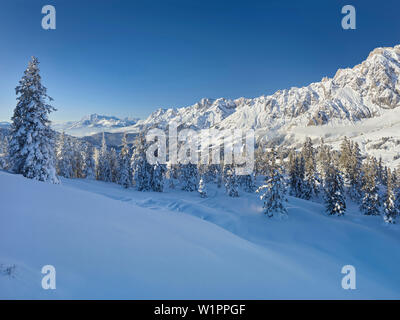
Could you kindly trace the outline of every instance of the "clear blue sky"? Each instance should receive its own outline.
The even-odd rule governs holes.
[[[58,110],[52,117],[53,120],[74,120],[91,113],[121,116],[146,117],[158,107],[180,107],[192,104],[203,97],[218,98],[255,97],[293,86],[302,86],[319,80],[324,76],[333,76],[338,67],[350,67],[361,62],[373,48],[380,46],[393,46],[400,43],[400,0],[296,1],[251,1],[185,0],[181,1],[85,0],[40,1],[36,0],[0,0],[0,120],[9,120],[15,105],[15,88],[31,55],[37,56],[41,62],[42,79]],[[57,30],[44,31],[41,27],[41,7],[47,4],[54,5],[57,11]],[[355,5],[357,12],[357,30],[343,30],[341,26],[341,7],[346,4]]]

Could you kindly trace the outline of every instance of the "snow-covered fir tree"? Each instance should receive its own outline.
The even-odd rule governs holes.
[[[48,117],[51,112],[57,110],[47,102],[52,100],[47,94],[47,90],[41,83],[41,77],[39,73],[39,63],[37,58],[32,57],[25,72],[16,89],[17,99],[17,104],[12,119],[9,148],[9,158],[12,171],[32,179],[54,183],[59,183],[55,166],[54,133],[50,127],[50,121]]]
[[[294,149],[289,150],[288,161],[288,165],[287,170],[289,177],[289,179],[290,195],[295,196],[297,193],[298,180],[297,171],[297,160],[296,153]]]
[[[238,180],[234,166],[230,165],[224,165],[224,180],[226,192],[228,196],[233,197],[239,197],[238,186]]]
[[[380,156],[376,166],[377,172],[378,183],[383,184],[384,182],[384,172],[385,172],[383,163],[382,158],[381,156]]]
[[[8,169],[9,166],[8,161],[8,139],[6,135],[0,132],[0,169]]]
[[[164,176],[166,169],[164,164],[160,164],[157,162],[153,167],[152,173],[151,184],[151,189],[156,192],[163,192],[164,186]]]
[[[324,196],[325,206],[327,214],[332,215],[336,215],[340,216],[345,214],[346,209],[346,205],[344,189],[344,184],[343,179],[340,172],[336,166],[332,163],[330,167],[327,170],[326,175],[326,179],[324,187]]]
[[[263,202],[263,210],[265,214],[269,217],[274,217],[283,218],[287,216],[287,212],[286,203],[287,203],[285,182],[283,176],[279,170],[275,167],[270,169],[270,175],[266,177],[264,184],[255,191],[261,194],[260,198]]]
[[[206,198],[207,196],[207,190],[205,182],[203,177],[201,177],[199,183],[198,191],[199,193],[201,198]]]
[[[217,185],[218,188],[221,188],[222,184],[222,179],[223,181],[222,174],[222,168],[221,164],[217,164],[214,166],[215,174],[215,181],[214,181]]]
[[[242,175],[238,176],[239,178],[239,183],[243,190],[249,193],[253,193],[256,189],[255,180],[255,178],[253,174],[250,174],[246,175]]]
[[[349,172],[349,180],[350,182],[349,191],[348,191],[351,199],[359,203],[362,197],[361,188],[361,176],[362,158],[360,150],[358,143],[351,143],[351,156]]]
[[[347,138],[345,136],[340,146],[339,167],[343,175],[344,184],[346,188],[349,188],[350,184],[350,176],[351,164],[352,152],[350,142]]]
[[[303,193],[302,198],[309,200],[314,196],[318,196],[319,191],[318,188],[319,180],[316,168],[315,151],[312,143],[311,138],[307,138],[303,146],[301,154],[304,161],[304,174]]]
[[[122,148],[120,152],[119,161],[119,184],[120,184],[125,188],[129,188],[131,185],[131,172],[130,159],[131,157],[129,147],[127,141],[127,136],[125,132],[122,139]]]
[[[102,144],[99,152],[98,159],[98,164],[96,169],[97,173],[96,175],[98,180],[109,182],[112,181],[112,175],[110,161],[109,151],[108,151],[104,133],[103,131],[102,140]]]
[[[339,159],[340,169],[341,170],[346,174],[348,172],[346,172],[350,165],[350,161],[352,152],[350,142],[346,136],[345,136],[340,146],[340,155]]]
[[[67,178],[73,178],[72,160],[73,154],[72,147],[69,140],[65,135],[63,131],[59,136],[56,146],[56,155],[57,173],[61,176]]]
[[[386,223],[395,223],[397,217],[399,213],[398,209],[396,206],[396,200],[394,190],[394,185],[395,181],[390,169],[387,169],[386,187],[386,191],[384,197],[384,214],[383,218]]]
[[[267,153],[265,150],[265,146],[263,144],[259,143],[254,153],[255,167],[255,175],[257,176],[262,175],[266,175],[268,170],[267,169],[268,160]]]
[[[345,186],[347,188],[349,196],[353,201],[360,202],[361,198],[361,191],[360,193],[361,185],[360,179],[361,177],[361,156],[358,144],[353,142],[349,140],[345,137],[341,144],[339,161],[340,169],[343,173]]]
[[[290,195],[300,198],[305,198],[304,181],[305,171],[305,167],[304,158],[300,155],[296,155],[295,151],[291,150],[289,154],[289,173]]]
[[[324,140],[321,137],[321,142],[317,150],[316,162],[317,170],[320,180],[320,184],[324,185],[328,169],[330,165],[331,157],[331,147],[325,144]]]
[[[388,176],[389,172],[388,174],[389,168],[386,166],[385,165],[383,170],[382,177],[382,185],[386,187],[387,183]]]
[[[206,183],[207,181],[207,183],[215,181],[215,173],[214,164],[200,164],[198,167],[199,174]]]
[[[149,191],[151,188],[151,183],[153,167],[148,163],[146,155],[146,143],[145,138],[142,132],[135,141],[134,149],[132,155],[131,161],[131,165],[133,177],[133,182],[135,186],[138,191]]]
[[[73,166],[72,164],[73,170],[73,174],[75,178],[84,178],[84,154],[83,145],[82,141],[76,139],[72,141],[73,149]]]
[[[86,144],[84,150],[84,161],[83,174],[86,179],[95,179],[96,177],[96,166],[94,154],[94,148],[91,144]]]
[[[183,190],[191,192],[197,190],[198,178],[198,170],[196,165],[190,162],[187,164],[181,164],[180,167],[180,177],[182,189]]]
[[[366,162],[363,165],[362,187],[363,197],[360,207],[360,210],[366,215],[380,215],[380,199],[378,191],[378,188],[376,183],[378,179],[376,159],[372,158],[368,158]]]
[[[114,182],[118,182],[119,180],[119,158],[115,148],[111,148],[110,152],[109,153],[110,168],[111,172],[111,181]]]
[[[178,183],[179,179],[179,165],[169,163],[168,166],[167,170],[168,180],[168,184],[169,188],[174,189]]]

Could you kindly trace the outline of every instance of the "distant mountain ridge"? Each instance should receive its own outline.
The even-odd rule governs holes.
[[[71,121],[57,124],[53,124],[53,128],[58,131],[64,131],[69,134],[79,136],[83,136],[95,134],[99,132],[106,131],[112,129],[126,127],[135,125],[139,119],[137,118],[127,118],[121,119],[114,116],[110,116],[100,115],[95,113],[85,116],[79,121]]]
[[[78,132],[94,134],[102,131],[115,132],[121,132],[125,131],[134,132],[155,127],[163,129],[172,121],[196,129],[204,129],[212,127],[230,129],[238,128],[267,131],[283,129],[295,126],[316,126],[326,124],[352,124],[360,120],[380,116],[384,110],[397,108],[400,104],[400,44],[394,47],[378,48],[370,53],[366,60],[352,68],[339,69],[333,78],[324,78],[320,81],[301,88],[294,87],[290,89],[280,90],[271,95],[254,98],[240,98],[232,100],[223,98],[215,99],[205,98],[193,105],[179,108],[159,109],[143,120],[127,118],[123,119],[95,114],[89,115],[76,122],[69,122],[62,125],[54,125],[55,129],[61,129],[71,134]]]
[[[317,82],[301,88],[294,87],[290,89],[280,90],[269,96],[263,96],[251,99],[243,98],[232,100],[222,98],[218,99],[204,99],[192,106],[176,109],[159,109],[144,120],[138,121],[137,127],[164,127],[171,121],[192,125],[199,129],[204,129],[208,127],[254,129],[278,129],[286,126],[297,125],[309,126],[331,123],[352,123],[364,119],[381,115],[382,110],[393,109],[400,106],[400,44],[392,48],[378,48],[372,51],[366,60],[353,68],[339,69],[333,78],[323,78],[321,82]]]

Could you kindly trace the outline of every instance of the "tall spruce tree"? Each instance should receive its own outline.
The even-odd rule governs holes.
[[[358,143],[351,143],[351,156],[349,169],[348,173],[349,173],[349,191],[350,198],[358,203],[360,203],[362,197],[361,188],[361,175],[362,159],[361,154]]]
[[[0,169],[8,169],[8,146],[8,140],[7,135],[3,134],[0,131]]]
[[[115,148],[111,148],[110,152],[109,153],[110,168],[111,174],[111,181],[116,183],[119,182],[119,158]]]
[[[305,168],[305,163],[304,159],[302,155],[297,155],[294,150],[291,150],[289,154],[289,172],[290,194],[293,196],[300,198],[306,198],[307,196],[306,191],[304,186]]]
[[[199,183],[198,191],[199,193],[201,198],[206,198],[207,196],[207,190],[205,182],[203,177],[201,177]]]
[[[293,197],[297,195],[298,178],[297,173],[297,158],[296,153],[294,149],[291,149],[289,152],[288,170],[289,178],[290,193]]]
[[[325,202],[325,206],[327,214],[332,215],[344,215],[346,210],[346,206],[344,190],[344,184],[342,176],[340,172],[336,166],[332,162],[332,165],[328,169],[326,173],[326,180],[324,188],[325,197],[324,198]]]
[[[71,144],[69,140],[65,135],[63,131],[59,136],[56,146],[56,155],[57,173],[61,176],[68,178],[72,178],[73,176],[72,160],[73,156],[73,152]]]
[[[256,176],[261,175],[266,175],[267,173],[267,167],[268,159],[267,154],[265,150],[265,146],[263,144],[259,143],[254,153],[255,163],[255,174]]]
[[[102,138],[102,144],[100,149],[98,158],[97,175],[97,179],[103,181],[109,182],[112,181],[112,175],[110,161],[110,157],[105,138],[105,135],[103,131]]]
[[[52,100],[47,94],[47,90],[41,83],[41,77],[39,73],[39,60],[33,56],[25,72],[16,89],[17,99],[17,105],[12,116],[11,133],[11,137],[9,147],[9,159],[12,167],[12,171],[32,179],[54,183],[60,183],[56,174],[54,148],[54,133],[50,127],[50,121],[48,117],[51,112],[57,110],[47,102]]]
[[[197,190],[198,178],[198,173],[197,166],[195,165],[190,162],[187,164],[181,164],[180,167],[180,177],[182,189],[183,190],[191,192]]]
[[[339,168],[343,174],[344,181],[345,187],[349,188],[350,182],[350,176],[352,152],[350,142],[347,138],[345,136],[340,146],[339,167]]]
[[[85,177],[84,172],[84,154],[83,143],[79,140],[75,139],[72,144],[73,146],[73,173],[74,177],[79,178],[83,178]]]
[[[238,186],[238,179],[236,174],[235,169],[232,165],[224,165],[224,180],[225,184],[226,192],[230,197],[239,197]]]
[[[358,144],[351,141],[345,137],[341,144],[339,160],[340,169],[343,173],[344,182],[348,193],[351,199],[356,202],[361,202],[361,184],[360,180],[361,176],[361,156]]]
[[[287,211],[286,204],[287,200],[286,195],[286,190],[283,176],[279,170],[275,167],[270,169],[270,175],[266,177],[265,182],[262,186],[257,189],[256,192],[261,194],[260,198],[263,202],[263,210],[265,214],[269,217],[274,217],[282,218],[287,216]]]
[[[119,161],[119,184],[120,184],[125,188],[129,188],[131,185],[131,172],[130,159],[131,157],[129,148],[127,140],[127,136],[125,132],[122,139],[122,147],[120,152]]]
[[[84,177],[87,179],[95,179],[96,175],[96,167],[94,155],[94,147],[90,144],[86,144],[84,150],[84,169],[83,167],[84,173]]]
[[[164,175],[166,171],[165,165],[157,162],[153,167],[152,173],[151,184],[151,189],[156,192],[163,192],[164,186]]]
[[[177,181],[179,180],[179,168],[180,166],[175,164],[169,163],[168,166],[168,184],[169,188],[174,189],[178,183]]]
[[[317,196],[319,192],[318,188],[318,184],[319,180],[316,169],[315,151],[312,143],[311,138],[307,138],[303,146],[302,151],[302,157],[304,160],[304,182],[303,193],[302,197],[307,200],[314,196]]]
[[[317,171],[320,179],[320,183],[324,186],[327,173],[328,169],[330,165],[331,159],[331,147],[325,144],[324,140],[321,137],[321,141],[320,145],[317,150],[317,155],[316,159],[317,167]]]
[[[221,188],[222,184],[223,177],[222,176],[222,165],[220,164],[216,164],[215,171],[215,183],[216,183],[218,188]]]
[[[376,160],[373,158],[368,158],[366,162],[363,165],[362,188],[363,194],[363,198],[360,206],[360,210],[366,215],[380,215],[380,199],[378,191],[378,188],[376,183],[378,179],[378,173]]]
[[[133,176],[133,182],[138,191],[147,191],[151,190],[151,184],[153,167],[148,163],[146,155],[146,141],[143,133],[141,133],[135,141],[134,149],[132,154],[131,161],[131,165]]]
[[[384,214],[383,218],[386,223],[395,223],[396,219],[398,215],[399,214],[398,209],[396,206],[396,200],[394,190],[394,183],[395,185],[394,177],[392,174],[390,169],[387,169],[386,187],[386,191],[384,197]]]
[[[245,191],[249,193],[253,193],[256,189],[255,180],[255,178],[253,174],[249,174],[245,175],[242,175],[238,176],[240,185],[244,190]]]

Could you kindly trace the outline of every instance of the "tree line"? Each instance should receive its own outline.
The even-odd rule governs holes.
[[[0,167],[22,175],[28,178],[59,184],[58,176],[69,178],[84,178],[117,183],[126,188],[134,187],[139,191],[163,192],[166,185],[171,189],[178,188],[190,192],[197,191],[202,198],[207,197],[207,185],[214,184],[219,188],[225,187],[226,195],[232,197],[239,197],[241,192],[258,193],[263,203],[264,213],[269,217],[285,217],[287,213],[287,195],[307,200],[323,201],[327,214],[340,216],[345,214],[349,199],[358,204],[361,212],[366,215],[382,215],[385,222],[394,224],[400,212],[400,170],[393,170],[383,165],[382,159],[362,156],[358,144],[344,137],[339,150],[334,150],[322,140],[316,147],[308,137],[301,148],[268,148],[260,143],[255,150],[255,171],[251,174],[238,176],[235,164],[224,164],[224,159],[218,164],[211,163],[207,164],[188,163],[171,164],[149,163],[146,154],[147,147],[144,132],[138,135],[132,147],[128,145],[126,133],[124,134],[120,151],[108,147],[103,133],[101,148],[96,148],[91,144],[64,134],[56,134],[50,127],[48,116],[54,109],[50,104],[51,99],[47,94],[47,90],[41,83],[37,58],[32,58],[16,90],[17,96],[17,105],[14,111],[9,135],[0,136]]]

